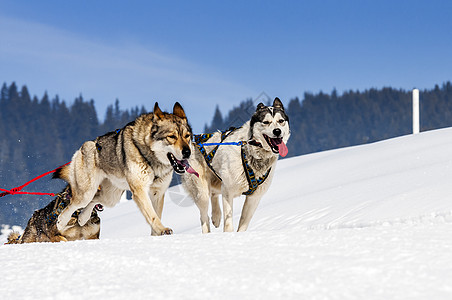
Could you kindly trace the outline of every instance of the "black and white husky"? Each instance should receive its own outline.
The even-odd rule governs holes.
[[[262,103],[258,104],[257,108],[251,119],[238,129],[232,129],[220,132],[195,136],[195,142],[199,150],[194,152],[190,160],[191,166],[199,173],[199,177],[193,176],[182,176],[183,187],[194,200],[200,211],[201,224],[203,233],[210,233],[210,223],[208,213],[210,199],[212,206],[212,222],[215,227],[219,227],[221,220],[221,212],[218,200],[219,195],[222,195],[223,204],[224,232],[233,232],[233,199],[241,195],[246,195],[246,199],[244,204],[238,229],[239,233],[246,230],[262,196],[266,193],[271,183],[279,155],[286,156],[288,152],[286,144],[290,135],[289,119],[280,100],[276,98],[271,106],[266,106]],[[232,145],[202,145],[209,143],[221,143],[241,142],[238,146]]]

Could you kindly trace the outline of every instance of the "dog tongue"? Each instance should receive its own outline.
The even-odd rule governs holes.
[[[189,174],[193,174],[196,175],[199,179],[199,174],[190,166],[187,160],[182,160],[184,161],[181,161],[185,168],[186,172],[191,173]]]
[[[281,156],[284,157],[288,154],[288,149],[284,142],[282,138],[274,138],[270,140],[273,146],[274,145],[278,147],[278,151]]]
[[[282,140],[280,144],[278,144],[278,148],[279,154],[283,157],[285,157],[288,153],[288,149],[284,142]]]

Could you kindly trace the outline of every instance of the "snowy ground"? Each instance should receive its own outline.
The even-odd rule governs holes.
[[[133,202],[126,202],[102,213],[102,240],[50,244],[0,245],[0,299],[169,299],[230,298],[354,299],[452,299],[452,129],[444,129],[367,145],[319,153],[280,161],[271,188],[262,201],[246,233],[222,233],[221,228],[208,235],[201,235],[198,210],[178,185],[167,191],[163,222],[174,229],[174,236],[149,237],[149,228]],[[235,222],[237,226],[243,199],[237,199],[235,206]]]

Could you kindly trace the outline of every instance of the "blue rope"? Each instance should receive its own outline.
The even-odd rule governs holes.
[[[201,143],[197,145],[204,147],[205,146],[214,146],[229,145],[233,145],[240,146],[244,144],[243,140],[238,142],[232,142],[216,143]]]

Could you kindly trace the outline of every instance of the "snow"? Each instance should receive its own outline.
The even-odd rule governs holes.
[[[102,223],[101,239],[97,241],[81,241],[53,244],[0,245],[0,299],[194,299],[205,298],[228,299],[282,299],[452,299],[452,183],[452,127],[370,144],[318,153],[279,161],[271,188],[261,202],[246,233],[223,233],[221,227],[206,235],[201,234],[198,210],[179,185],[167,190],[162,222],[176,232],[173,236],[151,237],[149,228],[133,202],[125,201],[101,213]],[[234,205],[234,223],[237,228],[243,199],[236,199]]]

